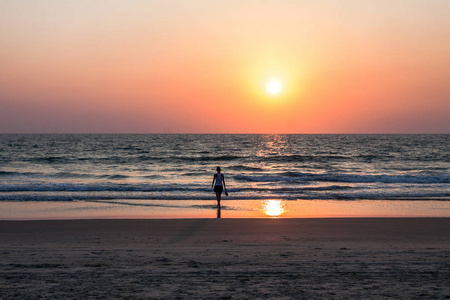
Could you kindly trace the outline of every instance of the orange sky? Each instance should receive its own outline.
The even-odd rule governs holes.
[[[377,1],[141,1],[59,1],[45,0],[37,1],[7,0],[0,3],[0,132],[153,133],[450,133],[450,1],[381,0]],[[278,78],[283,86],[281,93],[275,96],[267,93],[265,86],[269,78]]]

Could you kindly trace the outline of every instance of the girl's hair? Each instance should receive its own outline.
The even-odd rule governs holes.
[[[221,171],[221,168],[219,166],[215,169],[219,172]]]

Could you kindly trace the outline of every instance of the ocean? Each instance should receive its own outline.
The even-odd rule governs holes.
[[[248,200],[269,199],[292,200],[450,200],[450,135],[341,135],[189,134],[2,134],[0,138],[0,201],[70,201],[123,199],[152,201],[191,200],[215,200],[211,182],[217,166],[222,168],[230,195],[225,200]]]

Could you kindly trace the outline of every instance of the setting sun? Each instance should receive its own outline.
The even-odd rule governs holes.
[[[269,94],[274,95],[278,95],[282,90],[282,86],[279,80],[273,79],[272,79],[268,81],[266,85],[266,90]]]

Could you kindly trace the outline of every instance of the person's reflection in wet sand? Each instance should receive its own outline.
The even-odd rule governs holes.
[[[222,207],[218,206],[217,211],[217,218],[221,218],[221,208]]]

